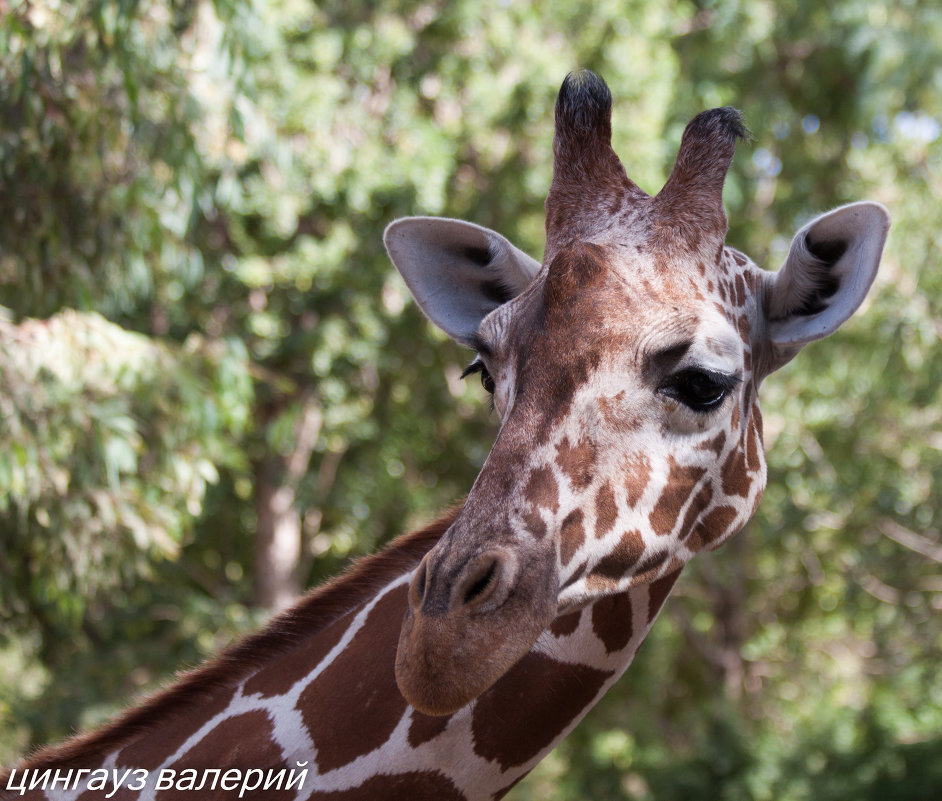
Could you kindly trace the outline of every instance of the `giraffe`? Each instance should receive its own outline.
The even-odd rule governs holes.
[[[479,374],[501,421],[495,444],[464,502],[424,529],[402,537],[312,593],[260,630],[106,726],[33,755],[0,778],[0,797],[62,801],[243,798],[327,801],[501,798],[561,740],[627,669],[683,568],[697,552],[718,548],[753,515],[765,485],[765,463],[757,391],[763,378],[792,359],[805,344],[834,332],[861,305],[875,276],[890,222],[879,203],[853,203],[817,217],[799,230],[779,272],[766,272],[725,243],[727,222],[720,195],[737,141],[746,133],[739,113],[727,107],[701,113],[686,127],[673,170],[659,194],[650,197],[629,179],[611,146],[611,94],[602,80],[587,70],[567,77],[556,99],[553,178],[546,201],[546,246],[542,265],[495,232],[470,223],[438,218],[404,218],[391,223],[384,237],[389,254],[424,313],[451,337],[476,351],[466,374]]]

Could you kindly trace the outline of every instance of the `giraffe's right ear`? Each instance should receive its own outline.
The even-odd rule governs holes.
[[[396,220],[387,227],[383,238],[388,254],[424,313],[447,334],[460,343],[471,346],[480,323],[489,312],[521,293],[540,269],[539,263],[512,245],[507,239],[493,231],[474,224],[452,219],[428,217],[411,217]]]
[[[890,224],[890,217],[885,207],[876,202],[860,202],[844,206],[815,218],[796,233],[785,262],[778,272],[768,275],[764,288],[762,302],[770,351],[768,364],[769,372],[785,364],[807,343],[830,335],[854,313],[864,300],[876,275]]]

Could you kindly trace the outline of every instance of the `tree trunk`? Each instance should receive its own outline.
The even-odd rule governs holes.
[[[275,613],[289,607],[299,595],[301,590],[298,568],[301,555],[301,518],[295,503],[295,489],[279,480],[284,477],[284,469],[272,460],[264,460],[255,466],[255,495],[257,526],[255,545],[254,604]]]
[[[295,447],[287,457],[274,455],[259,460],[254,466],[256,515],[257,521],[254,573],[254,604],[276,613],[291,605],[301,594],[302,519],[296,501],[296,491],[306,472],[321,429],[322,419],[320,407],[311,395],[302,402],[302,408],[295,427]]]

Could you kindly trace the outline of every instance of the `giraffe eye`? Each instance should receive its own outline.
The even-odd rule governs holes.
[[[485,367],[481,372],[481,384],[488,393],[493,395],[495,391],[495,382]]]
[[[718,408],[739,382],[739,377],[697,368],[686,368],[670,376],[666,382],[659,390],[662,394],[679,401],[695,412],[705,413]]]
[[[489,394],[493,395],[495,391],[495,383],[486,366],[479,357],[465,369],[461,375],[462,379],[475,373],[479,373],[482,386]]]

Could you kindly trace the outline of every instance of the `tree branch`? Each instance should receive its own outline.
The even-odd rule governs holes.
[[[881,533],[885,536],[903,546],[935,562],[942,564],[942,545],[904,527],[892,519],[884,518],[880,523],[878,527]]]

